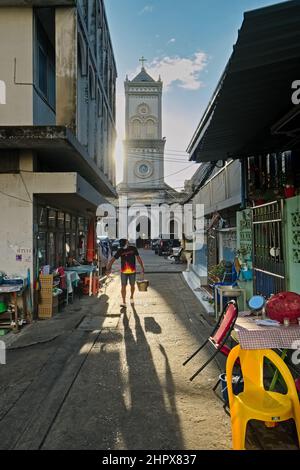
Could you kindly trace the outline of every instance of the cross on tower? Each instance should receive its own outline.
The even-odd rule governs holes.
[[[142,56],[142,58],[138,60],[142,63],[142,68],[144,68],[144,62],[145,62],[148,60],[143,57],[145,56]]]

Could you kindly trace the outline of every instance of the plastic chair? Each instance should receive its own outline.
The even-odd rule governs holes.
[[[232,349],[228,357],[226,367],[227,386],[231,419],[232,431],[232,442],[234,450],[241,450],[245,449],[245,443],[246,429],[248,421],[252,419],[263,421],[267,423],[275,423],[287,420],[293,418],[295,422],[298,436],[299,446],[300,444],[300,405],[294,380],[287,366],[281,358],[273,351],[268,349],[260,350],[244,350],[238,345]],[[276,367],[285,381],[287,388],[287,394],[278,393],[264,390],[263,377],[264,358],[269,359]],[[244,383],[244,391],[238,395],[234,395],[232,385],[232,377],[234,364],[239,358],[242,371]]]
[[[238,308],[237,303],[233,300],[232,300],[226,304],[222,313],[216,325],[211,334],[199,348],[183,363],[183,367],[192,359],[203,349],[205,345],[210,344],[214,347],[215,350],[211,357],[198,369],[190,379],[191,382],[214,358],[220,352],[227,356],[231,351],[229,347],[225,345],[226,342],[229,337],[231,332],[234,327],[235,322],[238,316]]]
[[[171,254],[169,257],[170,260],[174,260],[175,264],[179,264],[181,261],[181,257],[183,252],[183,248],[181,248],[178,252],[177,254]]]

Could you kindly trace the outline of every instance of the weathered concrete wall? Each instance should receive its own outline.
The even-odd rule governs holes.
[[[95,208],[104,201],[103,197],[89,184],[75,172],[61,173],[39,173],[33,172],[33,165],[34,157],[30,151],[23,151],[20,156],[20,167],[24,172],[20,174],[0,174],[0,189],[1,193],[0,204],[1,219],[0,230],[0,269],[10,274],[17,273],[25,276],[29,267],[33,279],[35,252],[33,226],[34,195],[50,194],[57,195],[55,204],[59,207],[64,207],[64,195],[70,195],[74,197],[73,204],[76,208],[76,200],[86,201],[86,205],[93,205]]]
[[[77,88],[77,13],[76,8],[58,8],[56,11],[56,124],[66,126],[72,129],[76,136],[76,126]]]
[[[33,125],[33,17],[33,12],[31,8],[1,8],[0,13],[0,80],[4,81],[6,85],[6,104],[0,106],[0,125]]]
[[[1,269],[9,274],[18,274],[26,276],[28,267],[31,271],[31,277],[33,274],[33,209],[32,196],[31,192],[24,183],[20,174],[0,174],[1,203],[1,218],[2,222],[0,225],[0,263]],[[24,153],[20,158],[20,166],[28,171],[32,170],[32,155]]]

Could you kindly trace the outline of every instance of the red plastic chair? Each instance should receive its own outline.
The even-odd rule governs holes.
[[[232,300],[225,305],[223,312],[218,321],[210,336],[205,341],[183,364],[183,367],[200,352],[207,344],[211,344],[214,348],[214,352],[211,356],[193,375],[190,379],[191,382],[216,356],[219,352],[227,356],[230,353],[231,349],[227,346],[225,344],[230,335],[230,334],[234,327],[236,320],[238,316],[238,307],[236,301]]]

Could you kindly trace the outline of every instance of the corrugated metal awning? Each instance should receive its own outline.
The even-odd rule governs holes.
[[[296,107],[292,102],[292,84],[295,80],[300,79],[300,0],[294,0],[245,13],[243,23],[239,33],[238,39],[230,59],[221,78],[215,93],[196,131],[188,148],[191,160],[202,161],[224,160],[230,158],[237,158],[266,151],[287,150],[291,143],[290,135],[272,132],[271,128],[286,114]]]

